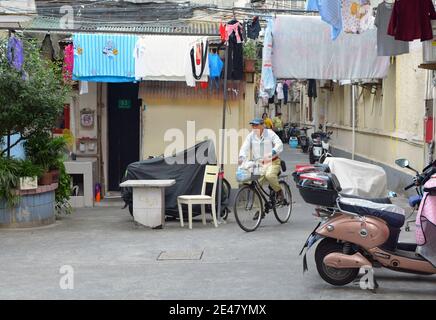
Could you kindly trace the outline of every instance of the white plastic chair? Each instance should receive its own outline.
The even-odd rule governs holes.
[[[205,205],[209,204],[211,206],[212,214],[214,225],[216,227],[218,226],[217,221],[215,204],[215,200],[217,180],[219,170],[218,166],[213,166],[207,165],[205,171],[202,188],[201,195],[183,195],[178,197],[178,205],[179,215],[181,227],[184,227],[183,217],[182,204],[188,205],[188,213],[189,229],[192,229],[192,205],[201,205],[202,221],[204,225],[206,224]],[[206,195],[206,187],[208,183],[213,184],[211,196]]]

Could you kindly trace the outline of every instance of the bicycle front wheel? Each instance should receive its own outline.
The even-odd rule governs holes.
[[[282,202],[277,204],[274,208],[273,210],[276,218],[279,222],[283,224],[289,221],[292,211],[292,194],[288,184],[284,181],[280,181],[280,185],[283,193],[284,198]]]
[[[263,214],[262,200],[257,190],[247,184],[239,189],[235,199],[234,210],[235,217],[238,224],[244,231],[249,232],[255,231],[259,227]]]

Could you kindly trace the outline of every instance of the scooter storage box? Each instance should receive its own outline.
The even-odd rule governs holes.
[[[315,205],[329,207],[336,207],[336,200],[341,189],[339,182],[337,178],[334,174],[323,172],[313,172],[309,173],[300,175],[300,180],[297,186],[299,191],[305,202]]]

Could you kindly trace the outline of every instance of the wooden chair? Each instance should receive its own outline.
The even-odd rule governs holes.
[[[207,165],[205,171],[202,188],[201,195],[183,195],[178,197],[178,205],[179,215],[181,227],[184,227],[183,217],[182,204],[188,205],[188,213],[189,229],[192,229],[192,205],[201,205],[202,221],[204,225],[206,224],[205,207],[207,204],[211,206],[212,214],[214,225],[216,227],[218,226],[216,213],[215,202],[216,190],[219,167],[215,166]],[[206,195],[206,187],[208,183],[213,185],[212,190],[211,196]]]

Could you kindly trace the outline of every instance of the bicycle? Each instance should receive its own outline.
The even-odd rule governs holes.
[[[239,189],[235,199],[234,208],[234,212],[237,223],[244,231],[249,232],[255,231],[259,226],[263,218],[271,211],[272,209],[277,220],[282,224],[287,223],[291,217],[292,207],[292,194],[289,186],[282,176],[279,182],[281,186],[283,194],[283,201],[277,202],[276,193],[270,186],[269,189],[269,194],[263,189],[258,180],[262,177],[259,175],[253,175],[251,180],[248,184],[246,183]]]

